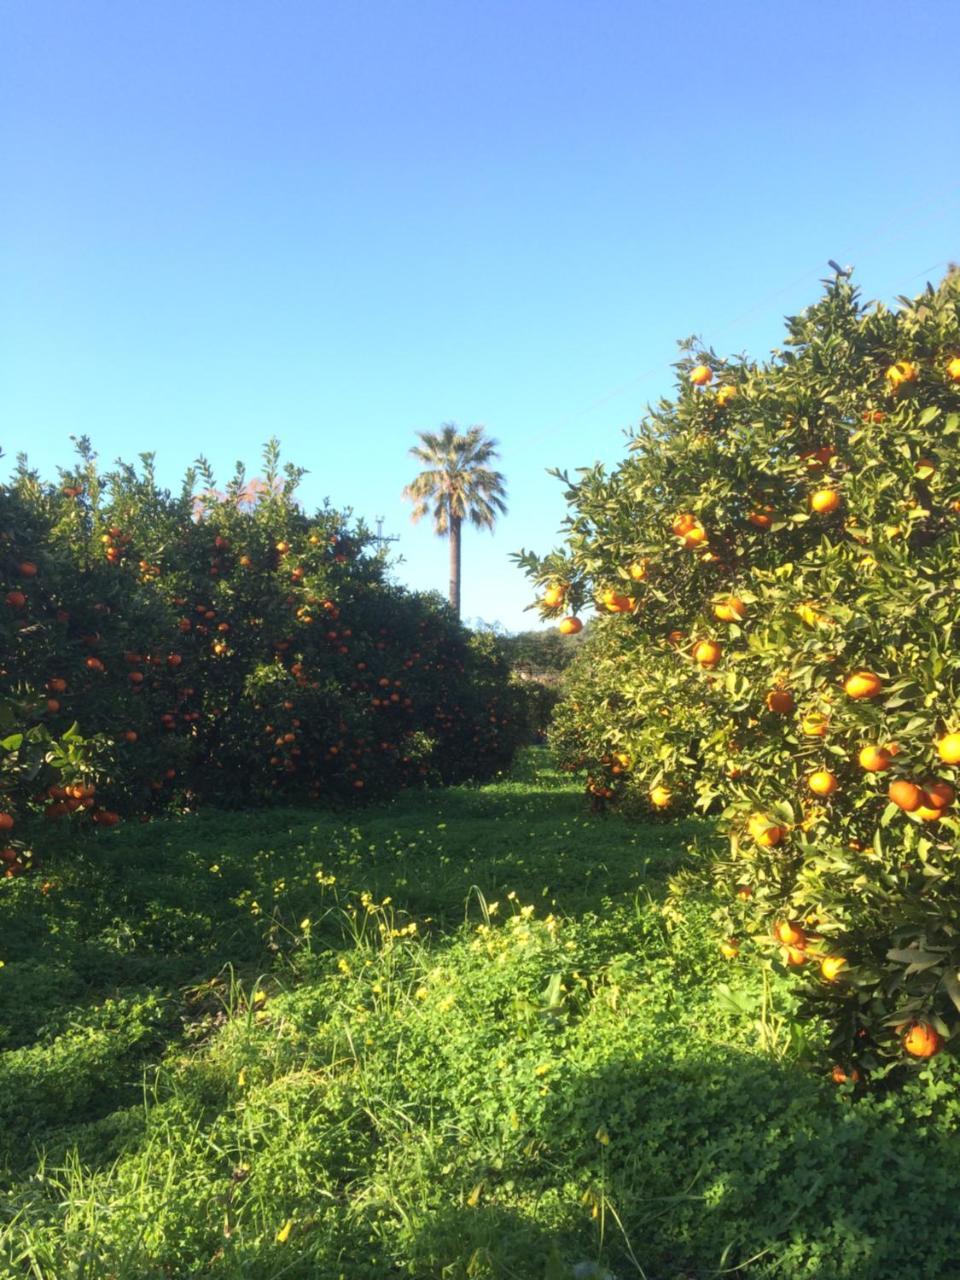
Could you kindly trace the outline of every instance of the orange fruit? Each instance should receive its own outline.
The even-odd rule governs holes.
[[[774,847],[780,843],[785,833],[784,828],[772,822],[765,815],[755,814],[748,821],[748,831],[751,837],[762,847]]]
[[[655,808],[662,809],[669,807],[672,799],[672,793],[669,788],[663,785],[657,785],[650,790],[649,795],[650,802]]]
[[[916,380],[918,375],[918,368],[916,364],[910,361],[902,360],[888,367],[885,376],[891,388],[896,389],[906,382],[912,382]]]
[[[851,674],[844,682],[844,692],[851,698],[856,700],[873,698],[883,690],[882,682],[877,675],[869,671],[861,670]]]
[[[846,966],[848,962],[846,958],[841,956],[826,956],[821,961],[820,967],[822,975],[826,981],[831,982],[836,981],[842,969]]]
[[[642,581],[646,579],[648,568],[648,562],[645,560],[638,560],[631,564],[629,570],[630,577],[635,581]]]
[[[698,642],[693,646],[692,655],[695,661],[703,667],[712,668],[719,662],[722,650],[718,642],[710,640],[703,640]]]
[[[800,923],[795,921],[779,921],[774,928],[774,936],[776,940],[785,945],[801,948],[806,947],[806,935]]]
[[[675,517],[672,523],[672,530],[675,535],[679,537],[683,536],[698,523],[695,516],[691,513],[681,513]]]
[[[727,384],[717,389],[715,401],[718,407],[723,407],[738,394],[735,386]]]
[[[945,781],[938,780],[925,784],[923,790],[929,806],[938,809],[946,809],[954,803],[956,796],[955,788]]]
[[[762,529],[769,529],[773,521],[773,510],[770,506],[755,510],[746,515],[747,520],[756,527]]]
[[[827,770],[819,770],[810,774],[807,780],[809,789],[815,794],[821,796],[828,796],[834,793],[838,788],[839,784],[835,775]]]
[[[923,803],[924,793],[918,785],[905,779],[897,779],[890,783],[888,790],[888,799],[906,812],[913,812],[919,809]]]
[[[23,592],[16,590],[12,590],[6,594],[6,603],[13,609],[18,610],[23,609],[27,602],[27,597]]]
[[[841,501],[840,495],[836,490],[828,489],[820,489],[811,494],[809,500],[811,508],[815,513],[826,514],[834,512],[839,508]]]
[[[946,763],[953,765],[960,763],[960,733],[949,733],[938,741],[937,748],[940,758]]]
[[[36,576],[38,571],[36,564],[30,561],[20,562],[18,569],[19,574],[23,577],[32,578]]]
[[[880,772],[890,768],[892,761],[891,753],[886,748],[875,745],[867,745],[862,748],[858,755],[858,762],[864,770]]]
[[[913,812],[921,821],[932,822],[939,821],[943,815],[943,809],[922,803]]]
[[[720,944],[720,950],[722,955],[726,958],[731,960],[739,957],[739,943],[737,939],[733,938],[729,938]]]
[[[942,1038],[936,1030],[928,1023],[924,1021],[914,1022],[904,1035],[902,1041],[904,1050],[912,1056],[924,1059],[930,1058],[940,1051],[942,1047]]]
[[[548,587],[544,593],[543,600],[543,604],[548,607],[556,607],[563,603],[566,592],[566,588],[565,584],[555,583]]]
[[[766,706],[771,712],[784,715],[790,714],[795,708],[795,701],[791,691],[783,689],[776,689],[768,692],[765,699]]]
[[[693,550],[704,545],[707,541],[707,533],[701,525],[694,525],[682,538],[682,544],[685,550]]]
[[[668,642],[674,645],[679,645],[684,640],[684,633],[678,629],[674,629],[667,635]]]
[[[792,967],[799,967],[806,963],[809,958],[803,948],[799,946],[789,946],[785,948],[787,961],[788,965]]]
[[[817,736],[822,737],[827,734],[829,725],[829,717],[822,713],[816,712],[809,712],[802,717],[801,726],[803,733],[807,736]]]
[[[960,357],[954,357],[948,363],[946,367],[947,376],[953,381],[960,382]]]
[[[704,386],[709,384],[713,378],[713,372],[708,366],[701,364],[692,369],[690,375],[690,380],[693,385],[698,386]]]
[[[843,1084],[849,1082],[858,1083],[861,1078],[861,1074],[858,1068],[854,1067],[850,1069],[849,1073],[845,1071],[843,1067],[838,1064],[833,1066],[831,1073],[831,1079],[838,1084]]]
[[[742,600],[734,596],[729,596],[714,605],[715,616],[721,621],[728,622],[738,622],[744,620],[746,616],[746,606]]]
[[[8,831],[12,829],[15,824],[12,815],[4,812],[0,812],[0,831]]]
[[[635,603],[632,599],[618,592],[615,589],[611,588],[602,592],[600,599],[602,604],[611,612],[625,612],[630,611]]]
[[[581,620],[574,616],[569,616],[562,619],[558,626],[559,632],[564,635],[569,635],[578,634],[583,628],[583,624]]]

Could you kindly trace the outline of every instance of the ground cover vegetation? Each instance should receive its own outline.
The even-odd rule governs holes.
[[[309,516],[295,501],[301,470],[281,464],[275,442],[266,448],[263,479],[252,487],[241,467],[222,493],[204,462],[190,471],[179,494],[157,485],[151,455],[102,473],[87,441],[80,441],[77,463],[48,484],[22,461],[9,484],[0,486],[0,859],[7,879],[36,865],[49,829],[58,824],[111,826],[126,818],[207,804],[247,806],[309,798],[344,805],[411,785],[494,776],[528,732],[521,691],[510,687],[508,663],[490,637],[471,636],[437,596],[410,593],[393,584],[367,528],[328,506]]]
[[[774,967],[728,966],[716,950],[712,914],[720,900],[710,884],[677,892],[701,818],[643,824],[585,813],[580,783],[529,754],[513,777],[485,786],[408,792],[351,814],[285,806],[247,813],[216,811],[63,834],[46,880],[25,876],[0,885],[0,1274],[42,1280],[144,1280],[193,1275],[230,1280],[284,1277],[569,1280],[639,1275],[651,1280],[702,1280],[716,1276],[880,1280],[948,1275],[960,1252],[957,1065],[948,1054],[926,1061],[900,1089],[863,1090],[813,1071],[829,1027],[801,1016],[793,983]]]
[[[770,959],[792,973],[809,1015],[830,1021],[835,1070],[860,1082],[935,1056],[956,1036],[960,1003],[960,861],[955,791],[960,760],[960,661],[957,657],[960,574],[960,274],[891,309],[863,305],[846,272],[835,275],[816,303],[788,322],[785,345],[767,363],[722,359],[693,342],[685,344],[677,397],[657,404],[633,435],[623,463],[563,476],[569,508],[564,545],[552,555],[519,557],[539,587],[541,610],[569,634],[580,629],[579,612],[592,603],[600,614],[571,671],[552,739],[565,767],[585,770],[594,797],[654,813],[699,810],[716,814],[719,838],[702,842],[701,867],[722,889],[715,940],[732,963]]]

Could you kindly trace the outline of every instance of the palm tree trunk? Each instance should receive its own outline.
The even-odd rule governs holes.
[[[449,601],[458,619],[461,607],[461,518],[451,517],[449,538],[450,544],[450,566]]]

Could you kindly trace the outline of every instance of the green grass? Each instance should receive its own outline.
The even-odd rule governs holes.
[[[509,782],[404,796],[390,805],[344,817],[299,810],[198,816],[107,833],[60,852],[38,876],[0,885],[0,1276],[64,1280],[275,1277],[566,1280],[604,1274],[674,1280],[722,1276],[875,1280],[950,1276],[960,1253],[960,1111],[957,1069],[945,1058],[913,1073],[903,1090],[857,1098],[822,1079],[793,1023],[789,983],[718,959],[709,897],[665,897],[697,824],[639,825],[587,815],[580,793],[532,752]]]

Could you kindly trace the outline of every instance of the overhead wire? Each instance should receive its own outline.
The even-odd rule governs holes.
[[[898,243],[924,222],[921,218],[914,218],[905,229],[902,220],[911,213],[928,209],[935,203],[939,204],[953,192],[960,190],[960,182],[956,182],[945,191],[916,203],[882,224],[865,238],[858,241],[841,251],[841,257],[853,251],[862,252],[866,249],[875,247],[889,228],[895,225],[901,228],[900,233],[884,243]],[[526,437],[526,444],[539,442],[587,416],[653,375],[672,367],[672,362],[661,360],[605,393],[583,408],[546,428],[533,437]],[[776,299],[811,279],[820,277],[823,267],[809,269],[791,281],[763,295],[743,311],[713,328],[716,335],[722,334],[737,326]],[[945,260],[908,279],[907,283],[949,262]],[[931,221],[936,221],[947,215],[942,211]]]

